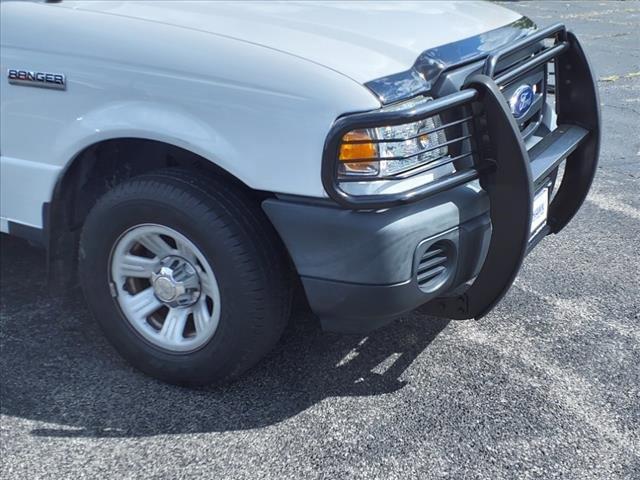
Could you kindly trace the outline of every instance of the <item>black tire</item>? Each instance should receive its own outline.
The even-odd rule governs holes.
[[[110,341],[125,359],[140,370],[161,380],[176,384],[195,385],[227,382],[237,377],[256,363],[276,344],[288,320],[292,296],[290,263],[279,238],[256,202],[240,189],[216,178],[198,178],[186,170],[168,169],[133,178],[119,185],[104,195],[91,210],[83,227],[79,250],[80,278],[89,308]],[[155,223],[169,227],[183,234],[197,246],[212,266],[220,289],[221,311],[218,327],[209,341],[196,351],[185,353],[171,352],[160,348],[147,341],[129,323],[111,294],[109,279],[109,259],[114,243],[126,230],[143,223]]]

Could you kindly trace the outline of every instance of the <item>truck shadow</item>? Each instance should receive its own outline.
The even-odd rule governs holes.
[[[394,392],[404,387],[403,373],[445,327],[449,321],[410,315],[367,336],[347,336],[323,333],[314,318],[302,308],[295,312],[294,321],[278,346],[264,361],[234,384],[215,388],[189,389],[167,385],[138,373],[122,360],[106,342],[83,304],[80,292],[74,292],[65,299],[53,297],[46,293],[44,253],[19,240],[2,235],[0,242],[0,337],[2,341],[0,407],[1,414],[43,423],[32,431],[32,435],[60,437],[133,437],[163,434],[231,431],[258,428],[285,421],[329,397],[363,397]]]

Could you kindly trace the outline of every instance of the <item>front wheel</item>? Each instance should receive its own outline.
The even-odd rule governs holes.
[[[90,308],[108,338],[125,358],[142,371],[169,382],[194,385],[231,380],[255,364],[278,340],[288,318],[291,296],[288,261],[277,236],[257,204],[240,190],[215,179],[196,179],[188,171],[167,170],[134,178],[118,186],[103,196],[90,213],[83,228],[80,249],[80,272],[83,289]]]

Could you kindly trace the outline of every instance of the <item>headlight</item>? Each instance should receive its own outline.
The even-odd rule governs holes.
[[[350,131],[343,136],[340,146],[338,175],[339,179],[354,178],[371,179],[388,177],[401,174],[446,157],[448,152],[444,130],[439,129],[443,125],[438,115],[411,123]],[[432,99],[426,97],[420,97],[382,110],[389,111],[411,108]]]
[[[323,150],[321,175],[322,183],[329,197],[342,206],[355,209],[379,209],[412,202],[479,179],[479,171],[476,167],[478,149],[485,146],[474,137],[477,126],[483,132],[481,105],[474,103],[479,97],[477,90],[469,88],[434,99],[424,96],[416,97],[408,101],[369,111],[344,115],[336,120],[327,135]]]

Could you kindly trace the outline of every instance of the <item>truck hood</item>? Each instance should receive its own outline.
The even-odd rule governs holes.
[[[160,23],[175,27],[186,28],[232,38],[288,53],[337,71],[361,83],[409,69],[420,54],[426,50],[478,35],[518,20],[521,15],[491,3],[479,2],[322,2],[301,1],[269,2],[142,1],[65,1],[58,6],[104,13]]]

